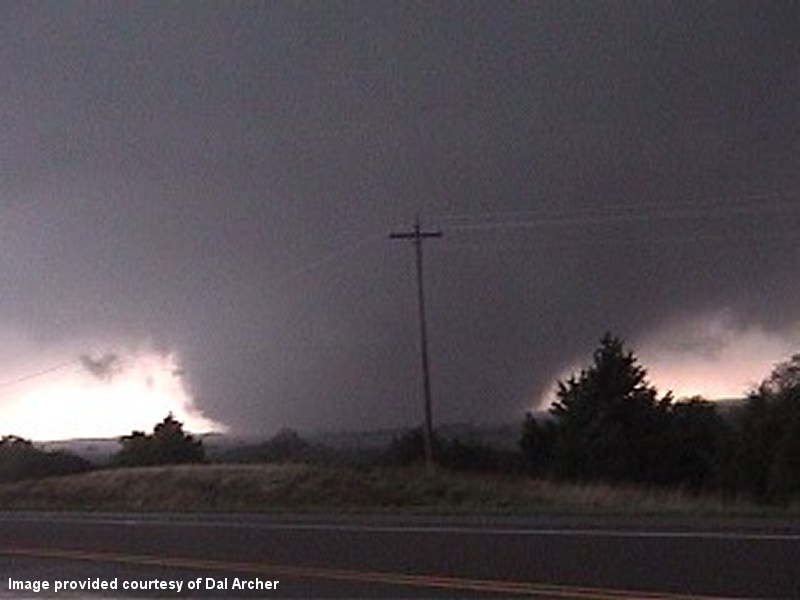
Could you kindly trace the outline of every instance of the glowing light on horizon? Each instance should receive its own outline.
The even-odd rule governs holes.
[[[80,438],[115,437],[128,434],[135,430],[149,431],[170,412],[185,425],[186,430],[196,433],[227,430],[225,426],[205,416],[195,405],[181,376],[180,364],[175,354],[165,354],[152,351],[140,351],[121,355],[113,369],[101,376],[79,361],[65,368],[59,368],[0,390],[0,433],[17,435],[34,440],[50,440]]]
[[[668,324],[642,340],[637,353],[643,366],[647,368],[650,381],[662,392],[671,390],[676,398],[699,395],[708,400],[742,398],[768,376],[776,364],[789,359],[800,347],[800,330],[794,326],[779,332],[767,330],[759,325],[741,323],[728,311],[719,311]]]
[[[718,400],[744,397],[769,375],[775,365],[788,359],[800,350],[800,326],[791,327],[781,332],[769,331],[756,324],[741,324],[729,311],[719,311],[668,323],[644,337],[638,343],[628,344],[639,360],[639,364],[647,370],[647,378],[661,394],[671,391],[676,399],[700,396],[707,400]],[[556,388],[554,383],[540,394],[534,408],[547,408],[555,399]],[[588,357],[583,363],[576,361],[572,367],[563,370],[555,379],[564,380],[588,366]]]

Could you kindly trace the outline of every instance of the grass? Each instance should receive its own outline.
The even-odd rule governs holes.
[[[748,515],[761,514],[765,510],[741,500],[733,500],[711,495],[699,496],[682,491],[596,484],[568,484],[492,475],[466,474],[442,471],[430,475],[419,469],[383,468],[358,469],[311,466],[297,464],[267,465],[200,465],[98,470],[85,474],[0,484],[0,509],[77,510],[105,511],[246,512],[294,511],[383,512],[453,514],[549,514],[566,513],[621,514]],[[796,514],[800,511],[791,508],[779,510],[780,514]]]

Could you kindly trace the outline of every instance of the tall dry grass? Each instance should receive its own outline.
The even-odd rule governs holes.
[[[685,491],[602,484],[571,484],[480,474],[467,474],[442,471],[429,475],[424,470],[409,468],[354,469],[286,464],[282,465],[194,465],[100,470],[78,475],[12,483],[0,485],[0,509],[90,510],[97,511],[340,511],[520,514],[553,513],[639,513],[723,514],[755,512],[757,508],[742,500],[713,495],[696,495]]]

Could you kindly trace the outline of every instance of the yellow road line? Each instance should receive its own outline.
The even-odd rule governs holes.
[[[469,578],[320,567],[309,567],[247,562],[231,562],[181,557],[171,557],[76,550],[11,547],[0,547],[0,554],[41,558],[121,563],[148,566],[236,572],[273,577],[279,576],[336,580],[442,589],[457,591],[468,591],[503,594],[527,595],[572,600],[724,600],[718,597],[600,588],[527,582]]]

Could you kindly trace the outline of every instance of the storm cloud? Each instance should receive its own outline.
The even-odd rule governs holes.
[[[96,358],[87,355],[82,355],[79,360],[84,370],[99,380],[108,380],[114,377],[121,369],[120,358],[115,354],[111,353],[107,353]]]
[[[11,2],[1,6],[0,160],[0,326],[29,341],[20,348],[71,348],[78,355],[146,344],[179,357],[184,381],[201,411],[235,431],[270,431],[283,427],[342,429],[413,425],[421,419],[413,255],[410,244],[388,240],[389,231],[409,228],[416,216],[445,235],[424,245],[436,421],[496,422],[519,419],[562,371],[588,356],[605,330],[616,332],[634,344],[665,338],[664,329],[723,311],[743,330],[798,342],[800,286],[794,274],[800,255],[796,233],[800,224],[800,11],[794,3],[559,2],[555,3],[419,2]],[[692,338],[688,342],[708,354],[717,342]]]

